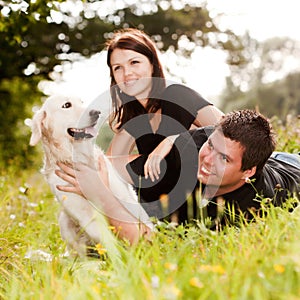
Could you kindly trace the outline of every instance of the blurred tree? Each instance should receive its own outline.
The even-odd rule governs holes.
[[[228,30],[224,31],[220,29],[207,9],[205,1],[201,7],[183,4],[187,1],[171,1],[159,0],[131,2],[123,0],[84,1],[72,0],[68,1],[22,0],[7,1],[3,0],[0,4],[0,39],[1,43],[0,62],[0,79],[1,113],[4,118],[0,119],[0,127],[10,126],[10,130],[2,130],[0,134],[1,147],[0,152],[5,160],[18,156],[23,156],[25,162],[28,151],[27,146],[18,147],[18,143],[25,142],[17,134],[20,130],[24,119],[30,115],[28,108],[41,96],[36,83],[42,79],[52,79],[63,71],[64,64],[89,56],[104,49],[106,40],[115,29],[127,27],[136,27],[142,29],[152,37],[162,51],[173,49],[179,55],[187,56],[198,46],[204,47],[208,45],[228,52],[228,64],[237,65],[246,61],[242,51],[244,45],[237,36]],[[19,113],[13,113],[17,109]],[[22,94],[25,89],[26,93]]]
[[[244,51],[244,55],[247,59],[247,63],[241,65],[238,69],[234,66],[231,66],[231,74],[226,80],[227,85],[221,100],[221,108],[226,111],[243,108],[252,108],[256,107],[263,113],[269,116],[277,115],[280,118],[285,119],[287,114],[300,114],[300,64],[299,60],[300,54],[300,42],[292,40],[288,38],[275,38],[268,40],[263,43],[259,43],[248,36],[246,34],[243,38],[245,47]]]

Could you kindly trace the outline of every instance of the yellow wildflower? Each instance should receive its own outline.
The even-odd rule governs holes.
[[[168,205],[169,200],[169,196],[166,194],[161,194],[159,198],[160,201],[163,208],[166,209]]]
[[[99,255],[103,255],[106,254],[107,250],[104,248],[103,247],[99,242],[95,247]]]
[[[276,264],[272,267],[274,267],[275,272],[279,273],[283,273],[285,270],[284,266],[279,264]]]
[[[168,201],[169,196],[166,194],[161,194],[159,197],[160,201],[164,202],[162,201]]]
[[[199,280],[200,279],[196,277],[192,277],[189,282],[189,284],[193,287],[199,288],[203,288],[204,284]]]
[[[109,229],[115,234],[116,234],[122,230],[122,228],[123,227],[119,226],[117,228],[114,226],[108,226]]]
[[[174,280],[173,277],[167,277],[166,280],[167,283],[169,284],[173,283]]]
[[[172,263],[166,262],[164,265],[165,268],[171,271],[173,271],[177,270],[177,265]]]
[[[223,267],[219,265],[201,265],[200,267],[200,271],[209,271],[214,273],[223,274],[225,273],[225,271]]]
[[[108,226],[109,229],[114,233],[118,232],[117,231],[115,226]]]

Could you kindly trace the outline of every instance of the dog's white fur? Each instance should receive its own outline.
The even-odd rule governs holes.
[[[66,241],[69,248],[74,249],[80,256],[85,255],[87,246],[91,244],[103,243],[106,247],[104,239],[112,240],[107,224],[106,219],[90,202],[76,194],[72,193],[67,193],[57,190],[56,185],[66,185],[66,182],[56,176],[55,171],[58,161],[71,164],[75,161],[84,163],[94,167],[97,163],[99,155],[102,155],[107,166],[109,181],[109,187],[115,196],[126,206],[126,203],[137,203],[137,196],[132,187],[121,179],[101,149],[95,145],[92,138],[77,139],[73,137],[68,133],[68,129],[73,128],[90,128],[85,133],[90,133],[95,136],[95,126],[100,112],[93,110],[88,110],[79,98],[56,95],[48,98],[32,119],[30,145],[35,146],[41,139],[44,152],[44,163],[43,172],[53,192],[58,200],[61,204],[62,209],[59,216],[59,222],[62,238]]]

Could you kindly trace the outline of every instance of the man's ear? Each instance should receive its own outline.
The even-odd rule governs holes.
[[[244,171],[243,174],[242,178],[240,179],[246,180],[244,179],[249,178],[253,176],[256,172],[257,167],[255,166],[250,169]]]

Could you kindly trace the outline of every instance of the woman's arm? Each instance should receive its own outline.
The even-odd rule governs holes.
[[[208,105],[198,110],[196,117],[193,123],[196,127],[201,127],[211,125],[213,125],[220,120],[223,115],[224,117],[224,113],[215,106],[211,105]]]
[[[133,184],[132,179],[128,173],[126,167],[127,164],[139,156],[138,154],[131,154],[132,151],[135,145],[135,140],[126,130],[122,129],[114,135],[110,145],[106,152],[107,157],[111,162],[114,167],[122,178],[122,179],[131,184]]]
[[[61,191],[75,193],[81,195],[90,201],[106,215],[110,224],[118,230],[118,235],[120,238],[124,238],[130,241],[130,243],[135,243],[143,236],[150,238],[153,226],[152,223],[144,223],[134,217],[113,195],[108,186],[108,176],[105,162],[101,158],[99,161],[99,171],[82,164],[76,164],[75,169],[64,164],[58,162],[60,169],[55,172],[61,178],[69,184],[66,186],[56,186]],[[137,203],[136,205],[141,205]]]
[[[146,180],[149,176],[152,181],[159,179],[160,171],[160,165],[161,161],[165,158],[170,151],[176,139],[180,135],[174,135],[165,138],[152,152],[149,156],[144,166],[144,172]],[[198,110],[197,115],[194,121],[192,126],[197,127],[212,125],[219,121],[220,118],[225,114],[216,107],[212,105],[208,105]]]
[[[176,135],[170,136],[166,138],[151,152],[144,166],[144,172],[145,178],[146,180],[149,176],[153,183],[155,179],[157,180],[159,179],[160,171],[160,164],[163,159],[168,155],[171,150],[173,146],[175,141],[179,135],[180,134]]]
[[[107,156],[112,156],[110,157],[116,156],[120,156],[129,155],[132,151],[134,147],[135,143],[135,140],[126,130],[122,129],[120,131],[115,134],[111,142],[111,143],[106,152]]]

